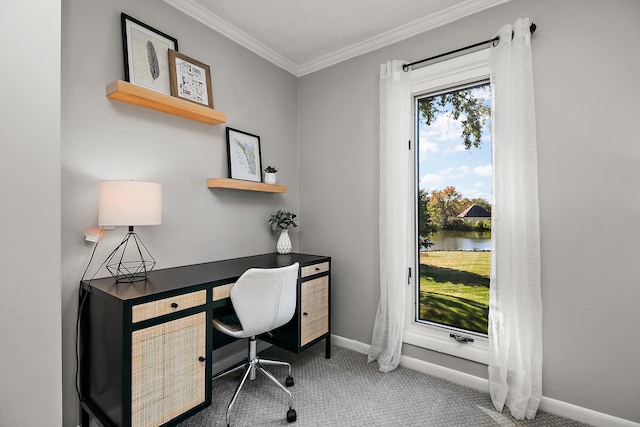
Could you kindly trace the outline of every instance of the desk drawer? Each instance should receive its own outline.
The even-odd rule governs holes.
[[[235,284],[235,283],[236,282],[228,284],[214,287],[213,290],[213,294],[212,301],[218,301],[229,298],[230,296],[230,290],[232,289]]]
[[[189,308],[195,307],[206,303],[206,289],[201,291],[193,292],[188,294],[178,295],[168,298],[137,305],[132,308],[132,321],[133,323],[154,318],[163,315],[172,313]]]
[[[306,266],[301,268],[301,279],[312,275],[323,273],[329,271],[329,262],[322,262],[314,265]]]

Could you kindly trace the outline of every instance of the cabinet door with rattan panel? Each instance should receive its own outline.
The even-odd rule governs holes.
[[[131,426],[160,426],[205,401],[205,363],[199,359],[206,356],[206,312],[200,312],[195,314],[132,332],[131,387]]]
[[[301,345],[303,346],[317,338],[321,337],[329,331],[329,276],[323,276],[318,278],[307,281],[301,282],[301,307],[302,315],[301,320],[300,335]]]

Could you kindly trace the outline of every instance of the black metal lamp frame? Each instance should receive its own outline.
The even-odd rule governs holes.
[[[135,232],[133,226],[129,226],[129,231],[122,241],[110,254],[105,261],[106,267],[116,281],[116,283],[128,282],[132,283],[140,281],[146,280],[156,263],[156,262],[144,244]],[[135,247],[135,251],[137,251],[139,259],[132,261],[123,261],[125,253],[129,244]]]

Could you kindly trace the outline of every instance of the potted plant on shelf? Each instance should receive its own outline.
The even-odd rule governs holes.
[[[276,182],[276,176],[277,170],[275,167],[268,165],[270,166],[265,167],[264,169],[265,173],[264,182],[268,184],[275,184]]]
[[[288,211],[278,210],[274,215],[273,213],[268,221],[268,223],[272,231],[279,231],[280,235],[277,242],[276,249],[279,254],[289,254],[293,248],[288,233],[290,227],[297,227],[296,220],[296,214]]]

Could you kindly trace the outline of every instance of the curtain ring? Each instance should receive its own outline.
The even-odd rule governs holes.
[[[402,68],[404,72],[408,72],[410,68],[409,64],[403,64]]]
[[[498,46],[498,45],[500,41],[500,36],[496,36],[492,41],[492,47],[494,47]]]

